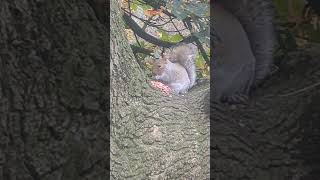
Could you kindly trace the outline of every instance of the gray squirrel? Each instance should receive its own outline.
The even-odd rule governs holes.
[[[214,42],[211,59],[211,98],[215,100],[236,103],[246,100],[251,90],[256,87],[270,74],[270,70],[273,63],[274,30],[273,25],[273,18],[274,12],[272,6],[272,0],[215,0],[211,6],[212,9],[211,20],[215,34],[218,38],[217,42]],[[188,46],[184,45],[175,49],[169,54],[154,63],[153,71],[156,79],[161,81],[177,93],[186,93],[194,84],[196,75],[194,63],[194,53]],[[212,41],[215,38],[211,37]]]
[[[211,6],[212,10],[212,14],[211,19],[214,32],[218,40],[214,42],[214,46],[211,58],[211,97],[215,100],[236,103],[246,100],[252,89],[258,86],[270,73],[270,69],[273,63],[274,30],[273,25],[273,17],[274,13],[271,0],[215,0]]]
[[[196,53],[196,48],[191,44],[182,44],[172,49],[172,51],[163,55],[164,56],[154,62],[152,70],[154,75],[155,79],[169,86],[172,91],[176,94],[184,94],[195,84],[196,78],[196,70],[194,62],[195,57]]]

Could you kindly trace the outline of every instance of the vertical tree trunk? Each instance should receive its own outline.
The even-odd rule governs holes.
[[[150,88],[133,55],[124,32],[124,26],[118,2],[114,0],[111,1],[111,39],[110,43],[111,61],[111,173],[111,179],[209,179],[209,115],[208,111],[209,107],[209,88],[207,83],[187,95],[183,97],[165,97]]]
[[[106,91],[106,51],[107,42],[106,35],[107,29],[97,19],[93,10],[86,1],[72,1],[0,0],[0,7],[0,138],[0,179],[8,180],[73,179],[77,180],[86,179],[105,179],[107,134],[106,129],[106,104],[107,100]]]

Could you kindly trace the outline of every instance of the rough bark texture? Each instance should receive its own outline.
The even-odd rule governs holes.
[[[289,55],[286,59],[281,59],[280,71],[270,79],[254,93],[252,98],[247,106],[229,106],[218,104],[213,105],[211,127],[211,171],[213,179],[228,180],[232,179],[247,180],[305,180],[318,179],[319,175],[320,159],[319,153],[320,147],[319,102],[320,94],[319,87],[307,88],[299,93],[288,93],[319,82],[320,82],[320,64],[318,60],[319,55],[318,48],[314,50],[306,52],[301,50]]]
[[[87,1],[70,1],[2,0],[0,6],[0,179],[15,180],[66,179],[70,180],[95,179],[107,179],[106,167],[107,163],[106,145],[108,130],[105,126],[107,116],[106,69],[105,50],[108,45],[106,35],[107,29],[98,19]],[[290,94],[286,92],[318,82],[320,78],[318,55],[306,56],[316,51],[292,54],[280,64],[280,71],[255,93],[248,106],[230,106],[211,103],[211,165],[212,179],[227,180],[307,180],[319,178],[319,147],[320,131],[319,116],[320,98],[319,87],[308,88],[298,94]],[[117,1],[113,0],[111,4],[111,74],[112,125],[111,138],[111,179],[209,179],[209,112],[208,83],[202,83],[184,97],[165,97],[148,86],[142,72],[138,66],[123,33],[124,27]]]
[[[319,48],[312,52],[298,51],[281,60],[280,71],[255,91],[247,105],[228,105],[211,102],[210,139],[211,155],[211,179],[222,180],[306,180],[315,179],[319,177],[319,141],[320,126],[318,121],[319,117],[319,87],[307,88],[302,93],[293,94],[287,93],[320,81],[320,64],[317,59],[320,53],[314,54]],[[111,31],[111,54],[112,84],[111,95],[112,99],[111,162],[111,179],[208,179],[208,153],[209,126],[207,113],[208,87],[204,85],[198,87],[185,97],[164,97],[152,91],[146,83],[143,74],[135,61],[123,34],[117,34],[123,27],[122,22],[118,14],[119,10],[117,4],[112,4]],[[214,82],[210,85],[214,86]]]
[[[196,88],[186,96],[166,97],[149,87],[133,55],[124,33],[118,33],[123,32],[124,28],[118,3],[114,0],[111,3],[111,40],[110,44],[111,56],[111,148],[111,179],[209,179],[209,89],[208,82]]]
[[[35,180],[50,179],[54,180],[65,179],[75,180],[88,179],[106,179],[107,154],[106,149],[107,140],[106,123],[107,116],[106,105],[107,99],[106,86],[106,53],[107,41],[106,36],[107,28],[98,21],[92,7],[85,1],[70,0],[66,1],[59,0],[55,1],[23,0],[0,0],[0,7],[0,179],[9,180]]]

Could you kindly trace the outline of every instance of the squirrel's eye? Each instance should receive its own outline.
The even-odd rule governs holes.
[[[163,67],[161,66],[163,65],[158,65],[159,68]]]

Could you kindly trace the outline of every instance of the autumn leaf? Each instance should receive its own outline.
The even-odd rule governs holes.
[[[164,9],[162,5],[161,8],[156,10],[152,9],[148,9],[144,11],[144,14],[149,17],[156,16],[157,15],[161,15],[163,11],[163,10]]]

